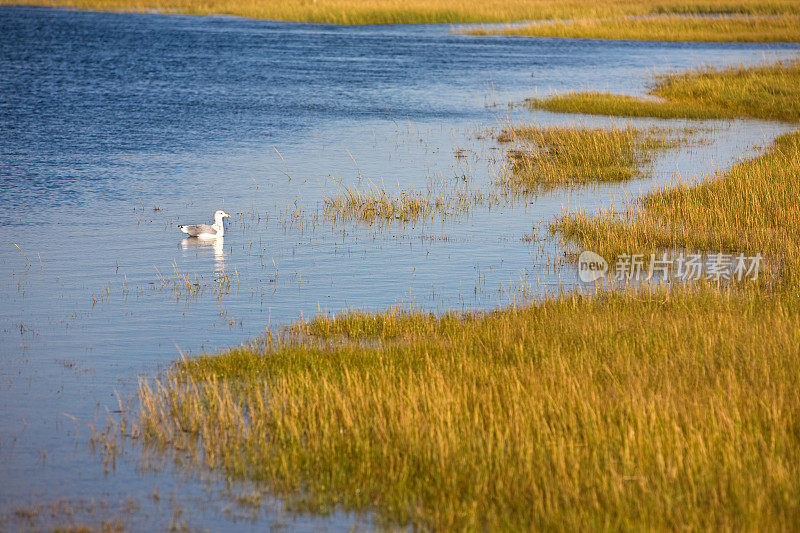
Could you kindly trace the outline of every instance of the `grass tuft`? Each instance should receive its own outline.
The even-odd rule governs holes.
[[[631,127],[613,127],[608,129],[579,127],[545,127],[527,126],[506,126],[498,137],[498,142],[513,143],[515,147],[508,152],[511,167],[500,175],[500,184],[514,191],[534,192],[540,188],[575,184],[622,181],[647,175],[647,167],[652,164],[654,152],[680,146],[686,142],[686,138],[673,135],[671,131],[661,128],[642,129]]]
[[[335,222],[350,221],[356,220],[370,224],[393,222],[413,222],[437,215],[444,220],[465,214],[474,206],[493,202],[497,200],[479,191],[472,191],[466,183],[449,188],[443,183],[430,182],[425,192],[400,190],[397,195],[390,193],[383,187],[370,183],[366,189],[360,189],[356,186],[341,186],[338,194],[331,196],[325,196],[323,208],[326,217]]]

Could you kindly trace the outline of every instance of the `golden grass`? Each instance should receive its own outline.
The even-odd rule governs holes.
[[[584,0],[573,0],[569,2],[554,2],[550,0],[494,0],[463,2],[452,0],[242,0],[210,0],[199,2],[188,0],[0,0],[0,4],[44,5],[90,10],[125,11],[144,11],[155,10],[168,13],[181,13],[202,15],[221,14],[264,19],[338,23],[344,24],[414,23],[501,22],[528,20],[612,17],[658,13],[687,13],[800,14],[800,6],[795,0],[705,0],[701,2],[682,0],[607,0],[603,2]]]
[[[800,132],[779,137],[770,150],[757,158],[737,165],[732,170],[703,183],[696,182],[658,190],[632,205],[624,214],[607,210],[592,218],[580,213],[566,215],[551,228],[580,247],[589,248],[609,259],[625,254],[684,248],[731,252],[760,253],[771,260],[786,283],[796,283],[800,262],[800,242],[797,237],[800,222]]]
[[[593,92],[572,92],[544,98],[529,99],[527,103],[532,108],[558,112],[643,117],[705,119],[728,118],[752,118],[796,122],[800,121],[800,60],[750,67],[738,66],[722,69],[705,68],[688,72],[658,76],[654,87],[649,94],[660,99],[648,100],[627,96]]]
[[[397,221],[403,222],[416,221],[438,215],[442,221],[467,213],[473,206],[495,202],[496,198],[478,191],[471,191],[467,183],[448,188],[444,183],[436,184],[431,182],[424,192],[400,190],[396,195],[389,192],[382,186],[378,186],[372,183],[361,189],[356,186],[341,186],[338,194],[324,197],[323,211],[326,217],[334,222],[359,221],[370,224]]]
[[[765,42],[800,42],[800,15],[764,16],[728,16],[710,17],[704,16],[662,15],[650,17],[631,17],[538,22],[526,25],[501,28],[470,28],[463,33],[474,35],[494,35],[571,38],[614,39],[665,41]]]
[[[761,296],[756,290],[733,294],[704,289],[689,292],[611,293],[594,298],[570,296],[525,309],[511,309],[486,315],[436,316],[410,312],[317,319],[307,329],[337,331],[353,338],[374,330],[367,344],[354,341],[277,345],[265,350],[243,348],[182,363],[163,383],[141,386],[141,432],[148,443],[177,450],[178,457],[198,467],[218,470],[233,478],[259,480],[287,499],[291,508],[321,512],[343,509],[375,512],[380,521],[440,530],[461,529],[647,529],[790,528],[800,520],[800,504],[795,496],[800,489],[800,414],[799,377],[800,317],[795,299]]]
[[[656,128],[643,129],[631,127],[592,128],[584,127],[543,127],[527,125],[509,125],[504,128],[498,138],[501,143],[513,143],[514,147],[508,151],[510,167],[501,173],[499,180],[501,185],[514,191],[535,192],[538,188],[597,182],[623,181],[647,175],[648,167],[652,164],[654,152],[680,146],[686,139],[673,135],[668,130]]]

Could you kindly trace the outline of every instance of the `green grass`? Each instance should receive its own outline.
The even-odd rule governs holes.
[[[667,130],[655,128],[613,127],[607,129],[582,127],[543,127],[527,125],[509,125],[504,128],[498,138],[500,142],[513,144],[514,148],[508,150],[510,165],[500,176],[500,184],[514,191],[533,192],[540,188],[597,182],[623,181],[647,175],[655,152],[684,144],[686,140]]]
[[[750,14],[800,14],[800,5],[794,0],[705,0],[701,3],[682,0],[607,0],[603,2],[584,0],[573,0],[569,2],[555,2],[551,0],[492,0],[464,2],[448,0],[208,0],[201,2],[193,0],[0,0],[0,4],[47,5],[92,10],[129,11],[144,11],[155,10],[166,13],[182,13],[199,15],[222,14],[264,19],[338,23],[343,24],[418,23],[501,22],[529,20],[613,17],[659,13]]]
[[[665,75],[656,77],[655,85],[649,94],[658,99],[650,100],[628,96],[594,92],[572,92],[544,98],[528,99],[527,104],[532,108],[556,112],[643,117],[703,119],[750,118],[796,122],[800,121],[800,61],[793,61],[749,67],[739,66],[722,69],[707,68],[681,73]]]
[[[724,16],[711,18],[703,16],[685,15],[663,15],[643,18],[635,17],[547,21],[501,28],[470,28],[463,33],[474,35],[495,35],[541,37],[644,40],[661,41],[771,42],[800,42],[800,16],[794,15],[772,16]]]

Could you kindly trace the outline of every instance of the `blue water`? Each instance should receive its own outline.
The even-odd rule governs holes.
[[[276,500],[243,517],[226,490],[244,490],[213,477],[200,479],[174,468],[146,468],[134,444],[109,467],[88,445],[88,423],[103,425],[107,411],[117,409],[116,393],[130,398],[139,376],[154,376],[179,355],[238,344],[303,316],[355,308],[384,309],[399,302],[435,310],[493,308],[521,297],[575,286],[575,276],[557,240],[546,238],[547,225],[566,208],[595,208],[635,196],[680,174],[685,177],[727,166],[788,129],[783,125],[752,122],[709,123],[711,144],[665,154],[657,163],[653,178],[629,184],[563,191],[471,211],[470,215],[443,222],[436,218],[412,224],[334,224],[321,214],[322,201],[342,184],[424,190],[430,181],[450,185],[466,181],[476,190],[491,191],[496,166],[504,157],[486,131],[510,120],[607,124],[609,119],[533,113],[507,104],[559,90],[594,89],[643,94],[653,71],[784,58],[796,53],[796,45],[676,43],[470,37],[454,34],[448,25],[352,27],[168,15],[96,13],[2,6],[0,13],[0,512],[0,528],[20,520],[16,509],[43,503],[38,525],[64,522],[53,502],[68,501],[90,522],[121,515],[133,530],[165,529],[172,523],[212,529],[347,529],[355,523],[368,526],[370,517],[291,515]],[[219,207],[234,215],[223,241],[216,246],[184,241],[176,224],[206,222]],[[170,285],[179,276],[200,280],[200,289],[192,292]]]

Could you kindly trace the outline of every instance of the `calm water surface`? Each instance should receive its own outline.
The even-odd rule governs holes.
[[[60,522],[64,500],[89,521],[122,515],[131,529],[163,529],[174,523],[209,529],[238,528],[348,529],[354,523],[369,527],[369,517],[292,515],[270,501],[260,511],[242,510],[225,493],[248,488],[143,465],[135,446],[109,465],[89,449],[87,423],[103,424],[107,411],[117,409],[116,393],[129,398],[140,376],[153,376],[179,355],[234,345],[303,316],[356,308],[380,310],[401,302],[433,310],[494,308],[518,297],[575,286],[574,267],[563,263],[563,250],[545,235],[548,223],[565,209],[593,209],[635,197],[661,183],[725,167],[787,130],[786,126],[754,122],[708,122],[710,144],[664,154],[656,164],[653,178],[627,184],[548,193],[533,199],[473,210],[467,217],[379,227],[329,222],[321,213],[322,200],[348,185],[424,190],[430,181],[452,185],[465,181],[476,190],[492,191],[493,168],[503,157],[487,131],[509,120],[609,124],[609,119],[532,113],[507,104],[564,89],[595,89],[641,95],[653,71],[775,59],[796,54],[795,45],[675,43],[467,37],[452,34],[450,26],[336,26],[254,21],[234,18],[91,13],[32,8],[0,7],[0,512],[0,527],[21,521],[16,509],[44,503],[40,519]],[[215,246],[184,241],[175,225],[208,221],[213,211],[222,207],[234,215],[223,242]],[[170,284],[184,275],[200,284],[192,291]]]

